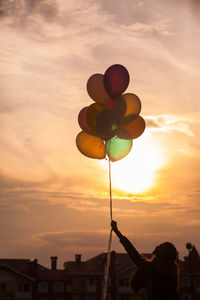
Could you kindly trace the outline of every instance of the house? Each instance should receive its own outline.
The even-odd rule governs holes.
[[[181,288],[180,291],[180,299],[183,300],[200,300],[200,258],[199,254],[194,245],[192,247],[191,243],[187,243],[186,245],[189,251],[188,256],[184,257],[184,261],[180,262],[180,276],[181,274],[180,283]]]
[[[107,253],[103,253],[83,262],[80,254],[75,255],[75,260],[64,263],[64,269],[57,269],[57,257],[51,257],[51,270],[39,264],[36,259],[32,261],[28,259],[0,259],[0,299],[11,299],[54,300],[98,300],[102,299],[102,290],[104,279],[104,275]],[[144,295],[145,295],[143,290],[139,295],[134,294],[130,286],[130,282],[133,275],[136,270],[135,266],[126,253],[115,253],[114,250],[111,254],[111,260],[108,284],[108,299],[114,300],[118,299],[122,300],[143,299]]]
[[[32,261],[28,259],[0,259],[0,299],[5,299],[9,300],[14,299],[23,300],[21,299],[42,300],[102,300],[102,290],[104,282],[104,276],[107,257],[107,253],[102,253],[83,262],[81,254],[75,254],[75,261],[68,261],[64,263],[64,269],[57,269],[57,256],[51,256],[51,268],[47,268],[39,264],[36,259]],[[131,287],[131,281],[136,271],[136,267],[132,261],[126,253],[117,253],[112,250],[110,260],[110,267],[108,279],[108,300],[147,300],[144,288],[137,293],[134,293]],[[195,247],[188,243],[188,247],[189,252],[183,261],[179,260],[180,272],[180,300],[200,300],[200,257],[198,252]],[[151,258],[151,254],[144,254],[145,257]]]
[[[64,267],[70,279],[71,300],[98,300],[102,299],[102,290],[104,279],[104,274],[107,256],[107,253],[102,253],[86,261],[81,261],[81,255],[76,255],[75,261],[71,262],[65,262]],[[117,253],[114,251],[111,252],[110,266],[110,270],[108,280],[108,299],[113,300],[119,299],[120,300],[142,300],[146,298],[144,288],[136,294],[133,291],[130,284],[133,277],[136,271],[136,267],[132,261],[126,253]],[[152,255],[147,254],[148,258]]]
[[[0,259],[0,299],[5,299],[9,300],[14,299],[22,300],[26,299],[39,300],[56,300],[60,299],[64,300],[70,298],[67,292],[67,286],[69,280],[65,270],[57,270],[57,257],[53,256],[51,259],[51,270],[39,264],[38,263],[37,259],[31,261],[28,259]]]
[[[33,284],[35,280],[31,273],[29,269],[29,260],[23,259],[17,260],[19,259],[1,259],[0,262],[0,299],[32,299],[33,285]]]

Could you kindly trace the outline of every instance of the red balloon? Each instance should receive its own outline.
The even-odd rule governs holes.
[[[117,97],[119,98],[109,98],[107,105],[107,106],[109,109],[114,111],[119,117],[121,119],[123,118],[126,112],[127,108],[126,102],[125,101],[123,97],[121,96]]]
[[[106,71],[103,78],[105,90],[107,91],[110,96],[114,98],[120,96],[127,88],[129,83],[130,77],[129,79],[129,74],[126,68],[123,66],[119,64],[115,64],[111,66],[106,70]]]
[[[80,128],[84,130],[85,131],[89,131],[91,130],[86,121],[86,115],[88,108],[89,107],[84,107],[79,113],[78,117],[78,121]]]
[[[112,110],[114,107],[114,106],[116,99],[110,98],[109,99],[107,103],[108,108]]]

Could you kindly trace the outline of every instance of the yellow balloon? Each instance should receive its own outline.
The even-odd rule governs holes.
[[[127,115],[131,115],[135,114],[139,115],[141,110],[141,102],[137,95],[131,93],[127,93],[122,95],[125,101],[126,105],[126,112],[124,116],[125,117],[129,116]]]
[[[104,103],[106,104],[109,98],[109,96],[104,87],[103,78],[104,77],[102,74],[96,73],[98,74],[94,74],[88,79],[87,84],[87,91],[90,97],[96,102],[100,103]]]
[[[82,131],[77,135],[76,140],[76,144],[79,151],[84,155],[90,158],[100,159],[104,159],[106,155],[106,152],[105,145],[102,139],[96,136],[91,135],[84,131]]]
[[[94,131],[96,131],[95,128],[95,124],[96,118],[99,113],[105,109],[106,109],[106,106],[104,104],[100,103],[94,103],[90,105],[87,110],[86,115],[86,122],[89,127]]]
[[[120,128],[127,130],[130,135],[132,139],[135,139],[141,135],[144,131],[146,126],[145,123],[144,119],[140,116],[137,117],[137,118],[130,122],[122,125],[120,125]]]

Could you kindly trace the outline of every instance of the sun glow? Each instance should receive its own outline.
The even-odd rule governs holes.
[[[147,191],[150,188],[154,186],[156,179],[156,171],[164,165],[165,161],[164,157],[162,153],[162,149],[156,143],[153,139],[149,132],[145,132],[140,138],[133,141],[133,146],[131,151],[126,157],[119,161],[112,163],[111,169],[112,171],[112,183],[113,187],[119,190],[124,191],[130,193],[139,193]],[[101,162],[104,168],[109,167],[105,161]]]

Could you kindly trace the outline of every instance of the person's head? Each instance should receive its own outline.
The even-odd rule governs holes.
[[[176,247],[171,243],[169,242],[165,242],[159,245],[154,249],[153,253],[155,256],[155,260],[157,260],[165,262],[175,262],[177,260],[178,254]]]

